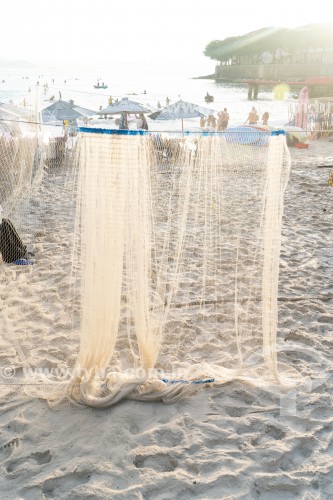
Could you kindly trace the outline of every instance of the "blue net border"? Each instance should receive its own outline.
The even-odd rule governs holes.
[[[95,128],[83,127],[79,127],[75,129],[79,132],[88,133],[102,134],[115,135],[130,135],[128,136],[142,135],[140,136],[162,133],[159,131],[134,130],[112,129]],[[177,131],[161,131],[167,133],[173,133],[178,134],[180,133],[185,136],[194,135],[210,136],[219,135],[223,136],[228,134],[228,131],[220,132],[188,131],[181,132]],[[275,136],[282,135],[286,135],[286,132],[283,130],[276,130],[272,131],[267,131],[267,135]],[[254,133],[258,133],[258,130],[249,130],[245,132],[248,134]],[[230,131],[230,133],[235,133],[235,131]]]

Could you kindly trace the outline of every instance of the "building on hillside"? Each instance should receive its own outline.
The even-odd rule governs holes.
[[[310,25],[291,30],[279,28],[266,28],[244,35],[210,42],[205,49],[205,55],[219,62],[215,69],[215,81],[236,82],[245,82],[249,80],[259,82],[292,82],[296,86],[298,81],[300,86],[304,85],[306,80],[312,79],[310,91],[310,97],[333,96],[333,23],[325,25]]]

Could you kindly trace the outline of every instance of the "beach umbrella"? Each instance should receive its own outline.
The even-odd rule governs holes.
[[[227,143],[234,143],[246,145],[249,144],[257,145],[261,146],[267,144],[269,137],[269,132],[258,127],[242,126],[238,126],[236,127],[229,128],[221,135],[224,135]]]
[[[30,118],[31,114],[31,111],[16,106],[11,103],[1,103],[0,101],[0,115],[2,118],[15,119],[26,118]]]
[[[132,101],[127,98],[120,99],[121,100],[110,105],[106,108],[97,112],[98,115],[107,115],[127,113],[147,113],[150,111],[142,105],[136,102]]]
[[[52,122],[68,120],[70,122],[76,124],[76,120],[79,118],[91,116],[97,113],[92,110],[78,106],[76,106],[72,103],[60,100],[54,103],[46,108],[42,110],[42,122]]]
[[[213,115],[215,111],[212,109],[207,108],[191,103],[180,100],[175,103],[167,107],[148,116],[154,120],[174,120],[181,119],[182,125],[182,132],[183,130],[183,120],[189,118]]]

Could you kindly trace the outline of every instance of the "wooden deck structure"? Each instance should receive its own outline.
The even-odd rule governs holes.
[[[301,81],[297,80],[294,81],[255,79],[244,80],[244,82],[248,84],[248,98],[251,100],[255,100],[257,99],[260,86],[269,87],[267,86],[278,87],[279,85],[283,86],[294,87],[299,87],[301,88],[305,86],[308,87],[309,93],[310,98],[320,97],[324,97],[333,96],[333,77],[309,77]]]

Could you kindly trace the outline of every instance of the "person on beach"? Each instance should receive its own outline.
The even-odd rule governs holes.
[[[262,116],[262,125],[268,125],[269,113],[266,111],[265,111]]]
[[[214,115],[209,115],[207,121],[207,126],[210,127],[215,130],[216,126],[216,119]]]
[[[218,114],[217,129],[218,132],[223,131],[228,127],[229,118],[229,114],[226,107],[224,110],[219,112]]]
[[[215,130],[216,128],[216,119],[214,115],[212,115],[211,121],[211,125]]]
[[[205,128],[206,124],[206,119],[204,115],[203,114],[200,118],[200,126],[201,128]]]
[[[143,130],[147,130],[149,129],[148,124],[146,120],[146,118],[142,112],[140,115],[142,119],[142,128]]]
[[[136,121],[137,129],[148,130],[148,124],[145,117],[143,113],[138,114],[140,115],[136,115],[137,120]]]
[[[256,125],[258,122],[259,117],[255,107],[252,107],[251,111],[250,111],[247,119],[244,123],[245,125],[248,121],[249,123],[249,125]]]
[[[126,112],[122,112],[121,115],[119,125],[119,130],[127,130],[129,129],[128,125],[127,114]]]
[[[109,96],[108,103],[108,105],[112,105],[113,104],[113,100],[112,96]]]
[[[166,106],[169,106],[170,102],[170,100],[168,96],[166,99]]]

